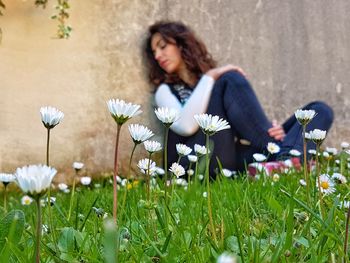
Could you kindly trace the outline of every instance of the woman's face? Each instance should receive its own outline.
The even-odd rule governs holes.
[[[159,33],[155,33],[151,39],[151,46],[155,59],[163,70],[170,74],[174,73],[179,74],[180,71],[186,69],[185,64],[181,56],[181,52],[177,45],[170,43],[166,42],[164,38]]]

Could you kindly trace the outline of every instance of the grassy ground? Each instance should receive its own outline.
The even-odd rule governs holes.
[[[141,181],[120,188],[118,194],[118,227],[114,228],[110,219],[112,208],[112,186],[109,178],[92,182],[90,186],[78,186],[74,195],[71,218],[68,218],[71,194],[53,190],[51,194],[57,200],[51,208],[52,225],[48,217],[49,208],[47,204],[43,208],[43,224],[48,227],[43,232],[41,251],[41,262],[215,262],[218,256],[226,251],[235,255],[238,262],[342,262],[344,255],[344,245],[347,209],[341,206],[344,200],[348,200],[349,184],[336,184],[336,191],[328,195],[322,195],[321,203],[316,185],[312,184],[309,201],[305,186],[299,185],[299,180],[304,177],[303,171],[291,170],[284,174],[279,174],[279,179],[262,174],[257,181],[243,174],[234,179],[221,176],[210,184],[211,204],[215,231],[211,231],[208,213],[207,185],[197,180],[185,187],[177,185],[168,189],[168,202],[165,201],[162,183],[159,181],[161,187],[153,187],[148,201],[145,189],[145,184]],[[36,208],[34,202],[27,206],[22,205],[20,200],[22,193],[13,190],[8,197],[8,214],[1,210],[0,236],[1,262],[33,262]],[[331,162],[323,160],[320,172],[331,175],[339,169],[333,158]],[[312,182],[316,182],[315,171],[311,176]],[[122,202],[126,190],[127,195],[124,207]],[[348,177],[349,171],[345,169],[342,174]]]

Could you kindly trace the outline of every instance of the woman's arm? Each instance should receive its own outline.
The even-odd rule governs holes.
[[[194,134],[199,128],[198,124],[195,120],[193,116],[197,114],[201,114],[206,112],[209,103],[211,92],[215,82],[220,76],[229,71],[236,71],[245,76],[245,74],[241,68],[230,64],[224,66],[211,69],[205,74],[201,78],[190,97],[184,105],[181,104],[176,97],[171,91],[169,86],[165,84],[160,85],[157,90],[155,94],[155,101],[158,107],[164,107],[173,108],[177,109],[180,113],[180,119],[173,124],[170,128],[176,133],[182,136],[190,136]]]
[[[195,88],[193,92],[187,101],[183,106],[176,97],[171,91],[169,86],[165,84],[160,85],[157,90],[155,94],[155,101],[158,107],[162,107],[175,108],[180,112],[180,116],[179,120],[174,123],[170,128],[176,133],[182,136],[189,136],[194,134],[199,128],[199,127],[193,116],[196,114],[201,114],[206,112],[209,102],[211,94],[212,89],[214,85],[214,80],[211,76],[204,74]]]

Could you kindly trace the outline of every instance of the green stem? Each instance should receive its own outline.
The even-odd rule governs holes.
[[[309,204],[310,204],[310,182],[308,177],[307,164],[307,145],[305,136],[306,130],[306,125],[302,125],[303,131],[302,136],[303,134],[303,147],[304,171],[304,177],[306,184],[307,199]]]
[[[147,190],[146,188],[147,196],[147,201],[150,202],[150,169],[151,157],[152,153],[149,153],[148,162],[148,166],[147,166],[148,168],[146,174],[146,180]]]
[[[320,179],[319,162],[318,154],[319,152],[319,143],[316,143],[316,174],[318,182],[319,201],[320,210],[321,212],[321,218],[324,218],[323,208],[323,204],[321,188]]]
[[[51,229],[52,233],[53,242],[56,249],[57,251],[58,249],[57,243],[56,241],[55,230],[53,224],[51,206],[51,182],[50,185],[48,189],[48,195],[47,199],[48,207],[48,218],[49,228]],[[51,129],[49,128],[47,128],[47,138],[46,157],[46,165],[48,166],[50,165],[49,160],[50,139],[50,133]]]
[[[120,133],[121,127],[123,125],[119,124],[118,123],[117,128],[116,142],[115,149],[115,155],[114,166],[113,185],[113,215],[114,223],[117,224],[117,200],[118,202],[117,193],[117,178],[116,178],[118,174],[118,150]]]
[[[49,150],[50,134],[50,128],[47,128],[47,141],[46,156],[46,165],[49,166]]]
[[[350,213],[350,205],[347,212],[346,225],[345,235],[344,246],[344,257],[343,261],[344,263],[347,262],[347,252],[348,236],[349,225]]]
[[[216,236],[214,223],[213,220],[211,202],[210,183],[209,164],[210,164],[209,155],[208,151],[207,150],[206,157],[206,168],[205,172],[207,187],[208,212],[210,223],[211,231],[215,242],[217,245],[217,240]],[[210,135],[206,134],[206,149],[209,149],[209,136]]]
[[[34,199],[36,200],[37,208],[37,220],[36,237],[36,241],[35,258],[35,262],[38,263],[40,262],[40,244],[42,229],[42,225],[41,210],[40,197],[38,196]]]
[[[7,190],[7,184],[4,184],[4,209],[6,214],[7,212],[7,193],[6,188]]]
[[[188,172],[187,176],[188,174],[188,190],[190,191],[191,177],[190,173]],[[190,171],[192,167],[192,162],[190,162],[189,166],[188,171]]]
[[[131,168],[131,164],[134,153],[137,146],[137,145],[135,142],[134,144],[131,155],[129,160],[129,164],[127,176],[127,181],[129,181],[130,177]],[[127,195],[127,187],[125,187],[124,192],[122,204],[121,211],[122,211],[121,214],[122,215],[121,218],[123,217],[124,212],[126,203]]]
[[[73,207],[74,198],[75,190],[76,180],[76,176],[78,173],[77,169],[73,177],[73,183],[71,195],[70,200],[69,212],[68,214],[67,221],[69,221],[71,216],[72,207]]]
[[[168,173],[167,156],[168,138],[169,127],[165,126],[164,144],[164,166],[165,178],[164,183],[165,197],[165,201],[166,205],[168,203],[167,196],[167,187]]]

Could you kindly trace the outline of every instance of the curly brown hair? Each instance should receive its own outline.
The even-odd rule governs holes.
[[[150,82],[156,85],[163,83],[184,83],[177,74],[169,74],[160,67],[154,56],[151,45],[151,41],[154,34],[159,33],[167,43],[176,44],[180,49],[182,58],[188,70],[198,79],[205,73],[216,66],[216,61],[214,60],[204,44],[201,40],[197,38],[192,30],[181,22],[159,21],[149,27],[148,33],[149,34],[145,42],[145,53],[146,61],[149,71],[149,78]]]

